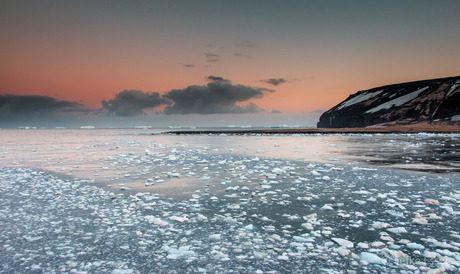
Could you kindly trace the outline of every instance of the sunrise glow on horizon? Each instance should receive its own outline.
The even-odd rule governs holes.
[[[171,110],[171,114],[199,113],[194,109],[178,110],[179,102],[185,105],[191,102],[184,99],[191,86],[204,87],[196,96],[206,96],[217,90],[244,87],[253,95],[237,98],[233,101],[216,101],[216,106],[205,113],[212,114],[221,107],[228,108],[224,113],[258,113],[269,116],[278,113],[297,115],[327,110],[357,91],[389,84],[459,75],[460,18],[457,13],[460,7],[459,1],[275,1],[16,1],[0,1],[0,32],[2,39],[0,47],[0,95],[35,95],[52,97],[58,101],[68,101],[86,109],[98,109],[103,107],[102,101],[110,102],[125,90],[134,90],[171,98],[172,90],[183,90],[182,97],[156,106],[157,102],[126,114],[151,113],[161,111],[175,103],[177,108]],[[223,81],[214,83],[211,77],[221,77]]]

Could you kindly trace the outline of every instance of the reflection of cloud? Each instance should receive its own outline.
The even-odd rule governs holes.
[[[266,94],[263,92],[274,92],[272,90],[241,85],[233,85],[229,80],[216,76],[208,76],[207,78],[210,82],[204,86],[189,86],[185,88],[172,90],[162,96],[170,100],[174,103],[164,109],[164,114],[203,114],[226,113],[256,113],[262,111],[255,104],[251,103],[245,106],[238,106],[237,103],[247,101],[256,98],[261,98]]]
[[[104,109],[107,109],[110,113],[114,113],[118,116],[135,116],[143,114],[143,109],[154,108],[166,104],[168,104],[168,100],[164,98],[160,97],[159,93],[155,92],[149,93],[145,93],[139,90],[124,90],[120,93],[116,94],[115,98],[111,99],[108,101],[104,100],[101,102]]]
[[[273,86],[277,86],[279,85],[287,82],[287,80],[283,78],[271,78],[269,79],[261,80],[261,82],[262,82],[273,85]]]
[[[75,102],[67,101],[59,101],[52,97],[39,95],[13,95],[10,94],[6,95],[0,95],[0,118],[15,116],[28,116],[32,117],[56,114],[63,112],[84,112],[93,111],[84,108],[83,105]]]
[[[221,61],[220,60],[219,55],[217,54],[211,53],[207,53],[205,54],[206,58],[206,61],[212,63]]]

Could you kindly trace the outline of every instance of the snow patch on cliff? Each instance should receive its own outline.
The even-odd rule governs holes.
[[[456,81],[447,93],[446,96],[446,98],[455,90],[459,87],[457,86],[460,86],[460,80],[456,80]]]
[[[379,91],[367,93],[364,93],[354,97],[353,98],[342,103],[337,109],[339,109],[339,110],[350,106],[367,100],[376,96],[383,92],[383,90],[379,90]]]
[[[390,109],[391,107],[400,106],[414,99],[420,95],[420,93],[421,93],[429,88],[429,86],[426,87],[422,88],[421,88],[415,91],[392,100],[382,104],[367,111],[364,113],[374,113],[381,110],[386,109]]]

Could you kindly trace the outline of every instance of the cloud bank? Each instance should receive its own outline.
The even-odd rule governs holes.
[[[75,102],[58,100],[52,97],[39,95],[13,95],[9,94],[7,95],[0,95],[0,118],[15,117],[26,117],[24,116],[36,117],[47,116],[64,112],[86,112],[90,110],[85,109],[83,105]]]
[[[103,109],[109,110],[109,114],[115,113],[116,116],[136,116],[144,114],[145,109],[153,108],[170,103],[168,100],[160,96],[158,92],[149,93],[138,90],[124,90],[108,101],[104,100],[101,102]]]
[[[233,85],[229,80],[216,76],[207,76],[209,83],[203,86],[194,85],[181,89],[174,89],[163,95],[163,97],[171,101],[173,105],[167,106],[164,110],[164,114],[206,114],[229,113],[256,113],[262,111],[255,104],[251,103],[245,106],[239,106],[238,103],[247,101],[252,99],[264,97],[265,92],[275,92],[269,89],[252,87],[243,85]]]
[[[267,93],[275,91],[270,89],[254,87],[238,84],[232,84],[230,80],[217,76],[212,75],[205,78],[209,82],[202,86],[194,85],[179,89],[174,89],[162,95],[157,92],[144,92],[140,90],[124,90],[116,95],[111,99],[101,101],[102,107],[96,110],[86,108],[82,104],[70,101],[58,100],[52,97],[39,95],[29,95],[25,96],[15,95],[0,95],[0,119],[17,118],[31,120],[39,118],[61,117],[63,113],[72,114],[96,114],[105,112],[108,116],[131,117],[143,115],[147,109],[160,108],[156,113],[171,114],[223,114],[256,113],[264,111],[249,100],[263,98]]]

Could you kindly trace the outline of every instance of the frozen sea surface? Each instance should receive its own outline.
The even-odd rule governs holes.
[[[0,269],[4,272],[112,272],[117,273],[144,272],[319,272],[341,272],[351,270],[376,272],[459,271],[460,267],[460,195],[457,154],[449,154],[459,148],[458,135],[371,136],[173,136],[138,134],[131,131],[60,131],[46,134],[42,131],[12,131],[2,135],[0,179]],[[426,147],[436,148],[431,155],[443,174],[431,172],[416,173],[393,168],[396,163],[367,161],[378,157],[380,153],[358,155],[353,151],[385,151],[390,139],[394,141],[391,149],[404,148],[413,160],[404,158],[402,165],[426,163],[414,157],[417,150],[426,154]],[[387,142],[379,143],[378,138],[386,138]],[[379,160],[391,158],[382,154]]]

